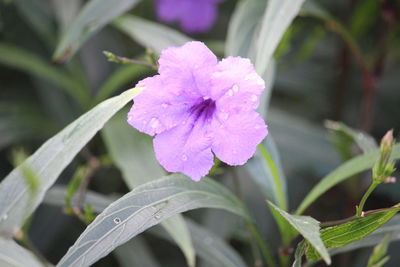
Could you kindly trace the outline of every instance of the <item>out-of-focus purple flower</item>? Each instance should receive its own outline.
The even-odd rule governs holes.
[[[156,0],[156,10],[158,19],[162,21],[170,23],[175,22],[179,22],[182,29],[183,30],[188,33],[199,33],[208,31],[214,23],[217,16],[218,10],[218,4],[224,0]]]
[[[159,75],[142,80],[137,86],[145,87],[142,93],[135,98],[134,103],[128,115],[128,123],[135,128],[149,135],[156,135],[153,142],[157,160],[168,172],[181,172],[187,175],[193,180],[198,181],[209,172],[213,164],[213,153],[222,161],[230,165],[242,165],[255,153],[256,147],[265,137],[268,132],[265,122],[255,110],[259,103],[259,97],[264,89],[264,81],[257,75],[251,62],[247,59],[236,57],[229,57],[219,62],[214,54],[202,42],[190,42],[180,47],[171,47],[162,51],[159,61]]]

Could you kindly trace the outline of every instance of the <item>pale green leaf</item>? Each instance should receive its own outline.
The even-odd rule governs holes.
[[[44,267],[45,265],[40,262],[31,252],[20,246],[14,241],[10,239],[6,239],[0,238],[0,266],[9,267]]]
[[[130,15],[125,15],[120,17],[113,22],[113,25],[138,43],[147,48],[149,48],[158,54],[164,49],[171,46],[180,46],[192,40],[192,39],[175,30],[168,27],[159,23],[154,22]]]
[[[260,28],[259,36],[256,42],[256,57],[255,66],[258,73],[264,73],[271,61],[273,54],[286,30],[289,26],[300,10],[301,5],[303,4],[304,0],[269,0],[263,16]]]
[[[136,95],[141,91],[141,87],[127,91],[120,95],[105,101],[95,107],[83,115],[45,143],[32,155],[23,163],[25,165],[16,168],[0,183],[0,234],[7,236],[11,236],[23,225],[24,221],[37,207],[41,202],[47,190],[55,181],[64,169],[72,160],[75,156],[103,126],[111,117]],[[39,187],[34,196],[30,195],[23,174],[24,167],[29,168],[39,179]]]
[[[368,262],[368,267],[381,267],[388,259],[389,261],[389,257],[385,257],[386,254],[391,240],[391,235],[387,234],[378,245],[375,246],[371,255]]]
[[[354,158],[346,162],[337,168],[332,172],[323,178],[308,194],[302,202],[296,211],[296,214],[300,214],[304,212],[306,208],[310,205],[320,196],[334,186],[343,181],[361,172],[372,168],[378,159],[380,153],[379,148],[373,151]],[[391,156],[392,160],[396,160],[400,158],[400,144],[396,144],[393,148]]]
[[[115,249],[113,253],[116,257],[121,267],[161,267],[161,265],[155,260],[155,256],[151,253],[151,249],[146,243],[144,238],[138,236],[121,246]]]
[[[249,219],[247,214],[241,202],[229,191],[221,185],[207,178],[203,178],[200,182],[196,183],[183,175],[175,174],[143,185],[136,188],[106,208],[84,232],[61,260],[57,266],[69,266],[73,265],[82,266],[87,266],[95,262],[109,253],[116,247],[126,242],[138,234],[155,225],[179,213],[189,210],[199,208],[217,208],[224,209]]]
[[[292,215],[280,209],[276,206],[270,202],[267,202],[270,206],[280,213],[280,215],[286,219],[290,224],[294,228],[306,239],[325,261],[328,265],[332,262],[325,246],[321,239],[319,222],[311,217],[307,216],[302,216]]]
[[[118,16],[122,14],[130,9],[140,2],[140,0],[89,0],[72,24],[67,29],[67,31],[62,34],[60,42],[59,42],[53,57],[56,61],[65,61],[75,53],[85,41],[107,24]]]
[[[246,0],[238,2],[230,20],[228,28],[227,38],[225,52],[225,56],[238,56],[247,57],[251,58],[250,52],[252,49],[252,42],[256,32],[258,26],[261,20],[266,5],[266,1],[256,0]]]

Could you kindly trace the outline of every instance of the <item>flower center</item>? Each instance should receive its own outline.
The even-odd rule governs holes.
[[[194,105],[190,108],[190,112],[194,117],[195,115],[195,121],[196,121],[201,118],[204,119],[208,119],[213,115],[216,108],[216,106],[215,101],[214,101],[211,99],[202,99],[202,100]]]

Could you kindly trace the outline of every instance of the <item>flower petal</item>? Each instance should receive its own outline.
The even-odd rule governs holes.
[[[228,113],[255,110],[258,106],[259,102],[259,98],[265,87],[265,84],[263,80],[255,71],[253,66],[250,61],[250,60],[238,57],[228,57],[220,62],[217,66],[217,72],[213,73],[212,84],[212,88],[211,90],[213,99],[217,99],[217,108],[225,112],[230,112]]]
[[[181,172],[187,175],[194,181],[198,181],[209,172],[213,164],[213,155],[211,151],[211,145],[212,141],[211,137],[207,135],[207,127],[203,127],[202,123],[195,123],[192,119],[192,121],[178,126],[162,133],[156,136],[153,142],[157,160],[168,172]]]
[[[171,22],[169,23],[176,21],[180,19],[182,13],[184,13],[184,8],[182,4],[183,0],[157,0],[156,3],[156,11],[158,19],[165,22]]]
[[[218,6],[214,1],[194,0],[188,0],[190,1],[185,1],[184,5],[185,12],[181,16],[181,27],[185,32],[192,33],[199,33],[208,31],[213,25],[216,19]]]
[[[136,129],[149,135],[157,134],[176,126],[187,119],[189,115],[190,101],[182,96],[177,95],[177,91],[165,84],[160,76],[158,75],[141,81],[137,86],[145,88],[142,93],[137,96],[134,100],[134,104],[128,114],[128,123]]]
[[[168,85],[172,86],[178,90],[184,95],[190,98],[197,98],[209,95],[210,85],[210,79],[211,75],[215,70],[217,63],[217,57],[201,42],[194,42],[189,42],[180,47],[171,47],[163,50],[160,56],[159,63],[159,73],[165,80]]]
[[[217,117],[216,115],[212,122],[213,134],[213,141],[212,150],[220,160],[230,165],[242,165],[255,153],[257,145],[265,138],[268,133],[267,127],[264,121],[258,113],[252,111],[247,113],[233,114],[223,120]]]

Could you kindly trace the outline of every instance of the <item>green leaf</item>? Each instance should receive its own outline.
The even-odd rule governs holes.
[[[34,267],[44,267],[45,265],[40,262],[31,252],[20,246],[14,241],[10,239],[4,239],[0,238],[0,266],[15,267],[27,267],[25,266]]]
[[[295,259],[293,263],[292,267],[301,267],[302,265],[302,258],[305,252],[306,244],[305,240],[302,240],[297,246],[295,253]]]
[[[246,0],[238,2],[230,20],[228,28],[227,38],[225,50],[225,56],[240,56],[245,57],[254,58],[255,55],[251,55],[250,52],[252,49],[254,44],[252,42],[256,35],[256,30],[265,9],[266,3],[265,1],[257,0]]]
[[[368,134],[364,132],[357,130],[351,128],[340,122],[330,121],[329,120],[325,122],[325,127],[332,131],[332,136],[334,144],[337,146],[339,151],[343,151],[342,154],[352,154],[348,152],[346,153],[346,148],[349,149],[354,142],[357,146],[361,149],[363,153],[367,153],[372,151],[378,148],[376,141]]]
[[[17,69],[46,80],[59,87],[74,98],[79,103],[83,105],[87,103],[88,99],[86,89],[81,84],[77,82],[58,68],[50,64],[36,55],[30,52],[10,44],[0,43],[0,63],[13,68]]]
[[[387,223],[374,232],[370,235],[366,237],[361,240],[354,242],[342,247],[329,249],[330,255],[334,255],[350,251],[361,248],[374,246],[380,243],[383,238],[388,234],[391,234],[391,241],[400,240],[400,215],[396,215]]]
[[[116,0],[112,1],[106,0],[92,0],[87,2],[75,20],[68,28],[66,32],[62,34],[60,41],[53,56],[54,60],[61,62],[65,61],[75,53],[85,41],[115,18],[127,11],[140,2],[140,0]]]
[[[185,256],[187,263],[189,267],[194,267],[196,258],[196,252],[192,242],[192,239],[187,225],[182,215],[178,214],[162,222],[161,225],[171,236],[175,242],[182,251]]]
[[[43,1],[18,0],[17,0],[13,0],[20,14],[26,19],[27,24],[33,27],[33,28],[47,44],[49,48],[54,44],[56,35],[55,30],[54,23],[51,16],[51,9],[47,3]]]
[[[367,267],[380,267],[384,265],[389,259],[389,257],[385,257],[386,254],[391,240],[391,235],[387,234],[378,245],[374,247],[373,252],[369,258]]]
[[[295,214],[300,214],[304,212],[306,208],[310,205],[320,196],[334,186],[339,183],[361,172],[372,168],[379,157],[380,151],[377,149],[373,151],[354,158],[348,161],[341,165],[332,172],[323,178],[309,193],[301,203],[297,210],[296,210]],[[396,160],[400,158],[400,144],[396,144],[393,148],[391,156],[391,160]]]
[[[102,132],[106,146],[112,157],[115,163],[122,172],[122,176],[125,182],[131,190],[138,186],[159,178],[165,176],[165,172],[156,160],[152,146],[151,137],[139,132],[131,127],[126,121],[128,111],[124,109],[113,117],[106,125]],[[188,230],[183,219],[178,215],[160,223],[174,239],[184,253],[189,266],[194,266],[195,260],[195,253]]]
[[[136,238],[132,239],[125,244],[115,249],[113,253],[116,257],[121,267],[161,267],[161,265],[155,260],[155,256],[151,253],[151,249],[146,243],[144,238],[137,236]]]
[[[158,54],[165,48],[172,46],[180,46],[192,40],[192,39],[184,35],[177,31],[159,23],[153,22],[130,15],[125,15],[120,17],[113,22],[113,26],[120,30],[126,34],[138,43],[145,47],[149,48],[154,51]]]
[[[200,225],[192,220],[186,218],[185,220],[188,227],[193,240],[193,244],[196,251],[201,259],[205,262],[207,267],[245,267],[246,265],[240,255],[222,239],[218,235],[204,227]],[[162,231],[158,228],[153,228],[149,232],[163,239],[171,241],[171,239]]]
[[[321,230],[321,238],[327,248],[339,247],[344,246],[353,242],[360,240],[369,235],[391,219],[396,213],[400,211],[400,203],[392,208],[387,209],[373,212],[365,215],[364,217],[354,219],[352,221],[335,226],[326,228]],[[320,258],[313,247],[308,247],[306,251],[306,255],[308,259],[313,260],[317,260]]]
[[[265,10],[260,28],[259,36],[256,42],[256,49],[257,47],[255,66],[258,73],[264,73],[271,61],[273,54],[279,43],[282,37],[292,21],[296,16],[300,10],[301,5],[303,4],[304,0],[269,0]]]
[[[300,216],[292,215],[280,209],[272,203],[268,201],[268,204],[280,214],[283,218],[289,222],[291,226],[295,229],[311,244],[313,249],[315,248],[315,251],[318,251],[318,254],[321,255],[325,262],[329,265],[331,261],[329,254],[321,239],[319,222],[311,217],[307,216]]]
[[[196,183],[192,181],[183,175],[175,174],[143,185],[136,188],[112,204],[102,212],[88,228],[82,233],[80,237],[58,264],[57,266],[83,265],[87,266],[95,262],[109,253],[116,247],[126,242],[138,234],[155,225],[179,213],[198,208],[218,208],[227,210],[248,219],[249,218],[242,204],[231,192],[221,185],[207,178],[203,178],[200,182]]]
[[[142,88],[136,88],[127,91],[120,95],[105,101],[83,115],[45,143],[32,155],[23,163],[24,166],[16,167],[0,184],[0,234],[7,236],[12,236],[37,207],[42,200],[47,190],[55,181],[67,165],[71,162],[75,155],[79,152],[113,115],[140,92]],[[33,171],[39,179],[39,187],[34,197],[30,196],[28,187],[24,180],[22,170],[25,166]]]

